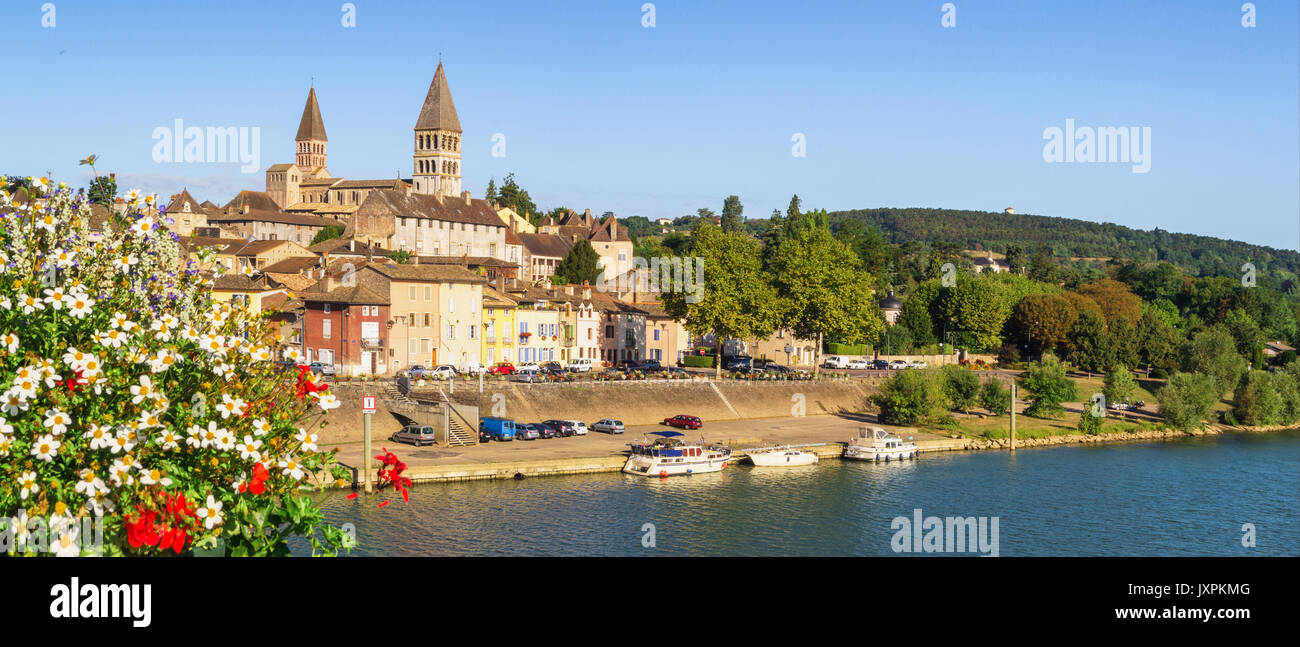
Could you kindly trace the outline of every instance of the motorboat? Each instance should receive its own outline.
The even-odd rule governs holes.
[[[816,454],[799,450],[786,446],[751,451],[746,454],[754,466],[762,467],[780,467],[799,466],[816,464],[819,460]]]
[[[731,448],[706,446],[702,443],[690,443],[682,440],[684,433],[673,431],[651,432],[657,439],[650,442],[643,440],[630,444],[631,453],[622,470],[625,473],[653,477],[663,477],[722,471],[732,453]]]
[[[848,459],[880,461],[902,460],[917,457],[918,450],[916,444],[911,442],[904,442],[899,436],[892,434],[881,428],[868,428],[864,427],[859,429],[856,437],[851,438],[843,453],[843,458]]]

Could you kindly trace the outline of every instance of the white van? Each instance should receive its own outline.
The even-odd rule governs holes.
[[[823,366],[824,368],[843,369],[848,368],[848,360],[844,357],[832,355],[826,357]]]
[[[572,358],[567,362],[566,367],[568,371],[581,373],[590,372],[593,367],[593,360],[589,358]]]

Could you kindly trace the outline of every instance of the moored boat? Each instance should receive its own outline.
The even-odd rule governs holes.
[[[630,444],[631,453],[622,471],[626,473],[654,477],[663,477],[721,471],[731,456],[731,449],[723,447],[707,447],[702,444],[691,444],[681,440],[682,432],[664,431],[651,433],[660,437],[649,444],[644,441]]]
[[[808,465],[816,464],[818,460],[818,455],[791,448],[787,446],[749,452],[747,456],[755,466],[764,467],[782,467]]]
[[[902,460],[910,458],[916,458],[918,450],[915,443],[907,442],[881,428],[864,428],[859,428],[858,435],[850,440],[843,453],[843,458],[848,459],[881,461]]]

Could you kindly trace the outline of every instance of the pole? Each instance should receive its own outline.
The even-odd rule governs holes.
[[[1011,380],[1011,453],[1015,453],[1015,396],[1017,396],[1017,388],[1015,388],[1015,379],[1014,376]]]
[[[371,476],[372,428],[371,421],[372,417],[372,413],[364,413],[363,455],[362,460],[363,484],[364,490],[367,494],[373,492],[373,485],[371,480]]]

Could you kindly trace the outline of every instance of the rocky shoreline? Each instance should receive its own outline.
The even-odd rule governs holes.
[[[1288,430],[1297,427],[1284,425],[1272,426],[1236,426],[1217,424],[1210,424],[1203,428],[1188,432],[1170,428],[1090,435],[1082,434],[1059,435],[1036,438],[1017,438],[1016,443],[1017,448],[1051,446],[1073,444],[1091,444],[1115,442],[1157,440],[1172,440],[1190,437],[1216,435],[1228,432],[1238,432],[1261,433]],[[1010,443],[1008,439],[958,438],[967,442],[959,449],[970,450],[1009,449]]]

